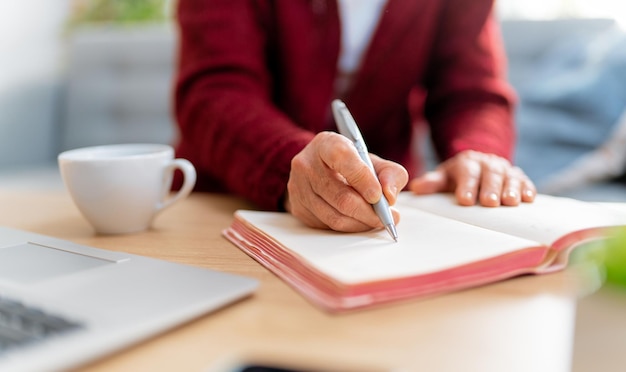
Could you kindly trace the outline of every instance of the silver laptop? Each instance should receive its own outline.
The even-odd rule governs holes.
[[[259,284],[255,279],[128,254],[96,249],[41,235],[0,227],[0,371],[47,371],[71,368],[122,348],[250,295]]]

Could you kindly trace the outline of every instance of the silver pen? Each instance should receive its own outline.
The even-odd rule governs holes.
[[[356,122],[346,106],[341,100],[337,99],[332,102],[332,108],[334,119],[340,133],[352,141],[360,157],[368,166],[376,176],[375,170],[370,158],[369,153]],[[372,205],[374,210],[393,239],[397,242],[398,237],[392,214],[391,213],[389,203],[383,194],[378,202]]]

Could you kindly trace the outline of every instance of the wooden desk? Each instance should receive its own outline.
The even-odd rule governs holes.
[[[250,207],[239,199],[207,194],[195,194],[158,216],[152,230],[138,234],[121,236],[97,236],[81,216],[65,192],[26,192],[4,191],[0,190],[0,224],[44,234],[96,247],[142,255],[250,276],[261,280],[260,288],[253,296],[215,313],[210,314],[121,352],[94,362],[80,370],[89,371],[204,371],[233,358],[259,358],[337,370],[348,370],[443,371],[569,371],[571,367],[575,319],[576,297],[587,289],[579,274],[571,270],[551,275],[518,278],[483,287],[428,299],[408,301],[379,308],[340,315],[327,314],[313,306],[280,280],[223,238],[220,231],[231,223],[234,209]]]

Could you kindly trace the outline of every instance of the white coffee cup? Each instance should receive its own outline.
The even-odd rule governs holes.
[[[81,148],[63,152],[58,155],[59,168],[64,182],[74,202],[82,214],[99,234],[119,234],[143,231],[150,227],[155,216],[161,211],[187,196],[192,190],[196,180],[196,173],[192,164],[187,159],[175,159],[173,147],[161,144],[116,144]],[[184,177],[183,186],[175,193],[169,193],[175,169],[180,169]]]

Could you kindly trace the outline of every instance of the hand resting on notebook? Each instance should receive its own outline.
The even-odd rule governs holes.
[[[511,165],[509,161],[499,156],[473,151],[464,151],[442,163],[434,170],[412,180],[408,188],[416,194],[428,194],[438,192],[453,192],[459,204],[466,206],[474,205],[477,199],[482,206],[495,207],[500,205],[509,206],[515,206],[522,202],[532,202],[536,194],[536,189],[534,184],[520,167]]]

